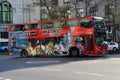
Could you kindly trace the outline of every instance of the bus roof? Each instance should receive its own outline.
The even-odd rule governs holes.
[[[93,17],[96,19],[104,19],[101,17]]]
[[[28,22],[24,24],[35,24],[42,23],[40,21],[38,22]]]

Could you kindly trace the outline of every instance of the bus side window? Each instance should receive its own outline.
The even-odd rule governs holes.
[[[11,31],[14,31],[15,26],[11,26],[10,29],[11,27]]]
[[[61,27],[65,27],[66,26],[65,21],[62,21],[61,23]]]
[[[60,22],[54,22],[54,27],[56,28],[60,28],[62,25],[62,23]]]
[[[46,22],[46,28],[53,28],[54,25],[53,22]]]
[[[14,31],[22,31],[23,29],[23,27],[21,26],[14,26],[13,32]]]
[[[37,27],[37,29],[42,29],[41,24],[38,24]]]
[[[69,22],[66,21],[66,22],[65,26],[69,26]]]
[[[92,26],[92,24],[90,20],[86,18],[82,19],[81,19],[79,23],[80,23],[80,26],[87,28],[91,28]]]
[[[23,29],[26,30],[30,29],[28,28],[30,27],[26,24]]]
[[[36,29],[36,25],[35,24],[31,24],[30,27],[30,29]]]
[[[42,25],[42,29],[46,29],[47,27],[47,25],[45,21],[44,23],[42,23],[41,27]]]

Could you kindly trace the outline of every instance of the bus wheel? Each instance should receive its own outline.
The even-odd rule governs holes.
[[[117,49],[118,48],[114,47],[113,50],[116,51]]]
[[[21,53],[21,57],[25,58],[28,57],[28,53],[27,50],[22,50]]]
[[[70,48],[69,55],[71,57],[78,57],[79,55],[79,50],[76,48],[72,48],[71,50]]]

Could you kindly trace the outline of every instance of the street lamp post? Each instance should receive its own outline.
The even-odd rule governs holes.
[[[30,4],[26,5],[26,6],[28,10],[28,17],[29,15],[28,19],[30,23],[31,20],[31,16],[30,9],[31,11],[30,7],[31,9],[31,4]]]
[[[23,20],[23,24],[24,22],[24,0],[22,0],[22,8]]]
[[[39,5],[40,9],[39,11],[40,13],[39,12],[40,18],[41,21],[41,0],[39,0]]]

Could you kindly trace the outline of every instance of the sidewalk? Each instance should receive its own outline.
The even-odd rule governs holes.
[[[8,52],[0,52],[0,55],[8,55]]]

